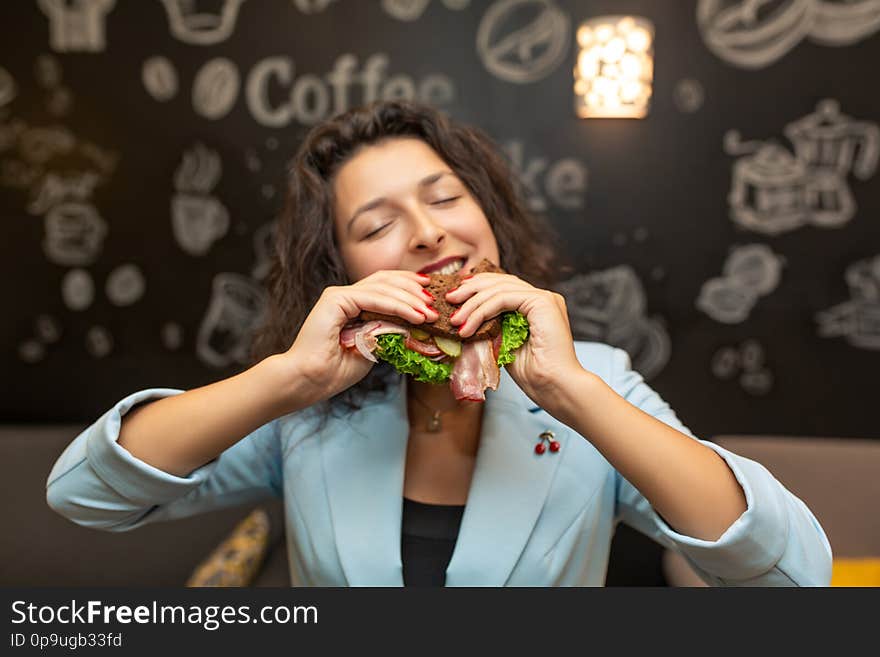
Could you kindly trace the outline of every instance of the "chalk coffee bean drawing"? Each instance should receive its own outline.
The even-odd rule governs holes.
[[[153,99],[160,102],[165,102],[173,99],[178,90],[178,82],[176,70],[172,62],[164,56],[154,56],[145,61],[142,68],[142,81],[145,88]]]
[[[61,288],[62,300],[67,308],[74,311],[81,311],[86,309],[93,303],[95,292],[95,288],[93,280],[90,274],[86,270],[80,269],[74,269],[67,272],[62,279]]]
[[[44,54],[37,57],[34,64],[34,72],[35,78],[38,84],[45,89],[51,89],[61,84],[62,76],[62,71],[61,66],[57,59],[53,56],[48,54]]]
[[[46,355],[46,349],[44,345],[38,341],[33,339],[29,339],[19,344],[18,353],[20,360],[28,364],[34,364],[43,360]]]
[[[704,102],[705,94],[704,89],[701,83],[694,79],[681,79],[675,86],[673,96],[674,103],[681,113],[695,113],[701,108]]]
[[[752,244],[733,248],[725,263],[723,270],[725,276],[710,279],[702,285],[700,294],[696,302],[696,307],[717,321],[729,324],[739,323],[747,319],[753,307],[759,298],[768,294],[778,287],[781,277],[781,270],[785,262],[784,258],[776,254],[764,244]]]
[[[417,20],[423,13],[431,0],[381,0],[381,8],[389,15],[399,20],[409,22]]]
[[[743,390],[752,395],[765,395],[772,389],[774,378],[772,372],[765,366],[763,346],[756,339],[748,339],[737,347],[725,346],[718,349],[712,357],[711,370],[714,376],[721,380],[730,380],[739,375],[738,381]]]
[[[212,120],[216,120],[225,116],[230,111],[238,96],[240,85],[240,76],[236,65],[230,60],[223,58],[215,58],[205,63],[196,76],[193,86],[192,101],[194,109],[199,115]]]
[[[57,319],[50,315],[46,314],[42,314],[36,318],[34,325],[37,339],[46,344],[50,344],[58,342],[62,333],[62,329],[60,324]]]
[[[116,306],[122,307],[132,305],[142,298],[146,287],[145,280],[140,268],[132,264],[126,264],[115,268],[109,275],[105,287],[106,297]]]
[[[117,0],[81,0],[71,3],[66,0],[37,0],[37,5],[50,21],[50,47],[57,52],[100,52],[106,49],[105,28],[105,18],[115,5]]]
[[[498,78],[513,83],[523,84],[540,80],[554,71],[566,56],[570,43],[569,17],[551,0],[498,0],[487,10],[480,23],[477,36],[477,51],[486,69]]]
[[[216,13],[200,11],[193,0],[162,0],[170,26],[171,34],[180,41],[194,45],[213,45],[227,40],[234,30],[240,7],[245,0],[224,0],[212,3],[220,6],[220,11]]]
[[[276,222],[272,221],[261,226],[255,231],[253,238],[253,244],[256,261],[252,269],[251,275],[254,280],[261,281],[267,277],[271,266],[271,258],[274,247],[274,243]]]
[[[104,358],[112,352],[114,345],[114,341],[112,336],[106,328],[101,326],[93,326],[88,330],[85,340],[87,352],[96,358]]]

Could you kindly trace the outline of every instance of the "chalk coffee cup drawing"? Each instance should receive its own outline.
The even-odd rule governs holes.
[[[214,45],[227,39],[234,30],[240,7],[245,0],[222,0],[219,13],[212,13],[205,11],[200,12],[198,5],[206,5],[202,0],[162,0],[170,26],[171,34],[182,42],[195,45]],[[219,4],[216,2],[208,4]]]
[[[262,319],[267,303],[266,293],[259,285],[247,277],[234,273],[222,273],[215,276],[212,287],[212,295],[209,307],[199,329],[197,340],[197,355],[204,362],[215,367],[222,367],[235,363],[246,364],[253,331]]]
[[[171,206],[173,232],[178,245],[190,255],[199,256],[206,254],[215,241],[226,235],[230,224],[229,213],[223,204],[214,197],[179,193],[173,196]]]

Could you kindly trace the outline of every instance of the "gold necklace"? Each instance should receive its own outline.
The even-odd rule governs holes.
[[[426,403],[421,400],[413,393],[411,397],[429,411],[432,415],[426,422],[425,430],[432,433],[436,433],[442,431],[442,425],[441,416],[444,411],[440,411],[429,407]]]

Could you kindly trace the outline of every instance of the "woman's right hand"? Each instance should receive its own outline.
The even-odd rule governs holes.
[[[379,270],[349,286],[330,286],[325,289],[305,320],[291,348],[283,355],[295,376],[302,377],[310,393],[308,403],[312,404],[331,397],[355,384],[365,376],[374,364],[366,359],[356,350],[345,349],[340,343],[340,333],[345,325],[358,317],[362,310],[397,316],[413,324],[437,320],[439,316],[431,307],[432,297],[424,287],[430,280],[427,276],[404,270]]]

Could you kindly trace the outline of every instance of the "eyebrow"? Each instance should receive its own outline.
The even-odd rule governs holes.
[[[375,209],[387,203],[388,199],[385,197],[378,197],[359,207],[354,213],[347,223],[346,229],[349,233],[355,220],[362,214]],[[453,176],[454,174],[449,171],[441,171],[427,176],[418,182],[417,186],[420,188],[425,188],[435,183],[441,178],[445,176]]]

